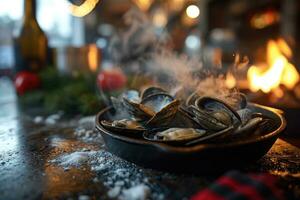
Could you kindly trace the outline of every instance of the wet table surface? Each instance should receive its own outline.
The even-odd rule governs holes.
[[[174,174],[141,168],[114,156],[106,151],[102,139],[93,129],[93,116],[84,118],[62,119],[60,113],[50,116],[39,116],[24,112],[19,108],[14,90],[9,81],[0,81],[0,199],[78,199],[82,200],[93,199],[131,199],[134,194],[144,195],[149,199],[188,199],[196,192],[212,183],[220,175],[194,175]],[[276,175],[280,180],[280,186],[284,191],[286,196],[291,199],[300,198],[300,138],[289,138],[285,136],[278,139],[270,151],[260,160],[245,168],[239,170],[247,172],[266,172]]]

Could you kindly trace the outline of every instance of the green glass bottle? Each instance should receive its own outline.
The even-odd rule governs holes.
[[[24,14],[22,27],[19,36],[15,40],[15,68],[17,72],[22,70],[37,71],[41,69],[46,65],[47,57],[47,37],[39,25],[36,18],[36,0],[24,0]]]

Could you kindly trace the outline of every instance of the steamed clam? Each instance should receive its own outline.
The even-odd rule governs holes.
[[[117,98],[112,97],[111,102],[118,116],[115,120],[105,121],[100,121],[103,127],[115,133],[129,135],[133,137],[139,137],[143,136],[144,139],[153,141],[162,142],[170,144],[191,145],[206,142],[214,142],[225,141],[226,139],[239,138],[247,135],[251,133],[252,135],[261,133],[261,130],[269,130],[272,126],[272,120],[248,108],[245,96],[241,94],[237,99],[234,104],[229,104],[218,98],[207,96],[200,96],[195,92],[184,101],[176,99],[165,90],[158,87],[148,87],[141,94],[135,90],[129,90],[125,92]]]
[[[195,101],[195,106],[200,109],[202,109],[213,112],[214,111],[223,111],[231,115],[233,117],[231,118],[236,118],[237,120],[241,122],[241,119],[237,112],[236,112],[234,108],[233,108],[229,105],[223,101],[219,99],[211,97],[204,96],[199,98]]]
[[[163,89],[156,87],[152,87],[145,90],[141,98],[137,90],[129,90],[125,92],[118,98],[111,97],[111,101],[114,108],[116,112],[122,113],[122,115],[118,114],[123,118],[120,120],[115,120],[110,122],[104,121],[101,122],[104,127],[110,130],[117,130],[120,134],[124,128],[124,132],[138,132],[146,130],[142,127],[146,127],[149,129],[156,128],[154,127],[168,126],[176,115],[178,108],[180,104],[180,101],[175,99],[170,95],[166,93]],[[128,127],[130,121],[131,125],[134,122],[142,126]],[[124,121],[126,123],[124,126]]]
[[[148,88],[144,90],[141,96],[142,101],[144,99],[145,99],[150,96],[157,94],[167,94],[167,92],[161,88],[160,87],[156,87],[152,86],[153,87],[148,87]]]
[[[249,119],[246,123],[242,124],[236,128],[236,131],[235,129],[234,135],[245,134],[246,134],[253,131],[257,128],[258,128],[259,124],[261,124],[264,120],[264,118],[260,117],[256,117]]]
[[[204,110],[198,108],[194,106],[189,106],[186,110],[184,109],[192,118],[195,121],[199,124],[199,126],[207,130],[219,131],[220,130],[225,129],[228,125],[225,124],[215,116],[214,116],[210,113]]]
[[[126,135],[130,135],[134,137],[141,137],[143,132],[146,130],[142,125],[135,121],[127,119],[124,119],[120,120],[116,120],[112,121],[102,120],[100,124],[108,130],[113,132],[122,134]]]
[[[177,112],[178,108],[180,104],[179,100],[174,100],[168,104],[156,113],[145,125],[148,127],[152,127],[167,126],[169,125],[175,116]]]
[[[189,116],[195,121],[203,128],[207,130],[219,131],[234,125],[237,120],[237,123],[241,123],[241,119],[237,112],[230,106],[224,102],[218,99],[210,97],[199,97],[195,98],[195,95],[186,101],[186,106],[182,107],[182,110],[188,113]],[[192,103],[195,105],[190,105]],[[194,98],[192,101],[191,98]]]
[[[179,100],[175,100],[171,95],[164,93],[157,93],[155,94],[148,95],[143,98],[140,103],[134,102],[124,98],[123,99],[124,104],[129,113],[131,114],[133,119],[138,121],[142,123],[147,127],[166,126],[169,124],[176,114],[178,108],[180,104]]]
[[[237,127],[233,134],[234,136],[238,136],[242,135],[244,136],[248,134],[257,133],[258,133],[263,130],[268,131],[272,129],[274,124],[273,120],[265,116],[261,113],[252,113],[250,117]],[[258,132],[256,131],[259,130]]]
[[[160,94],[153,94],[149,96],[145,97],[147,98],[142,99],[141,104],[147,107],[152,109],[155,113],[159,112],[160,110],[169,104],[173,101],[174,101],[174,99],[171,95],[162,93],[158,93]]]
[[[205,130],[189,128],[168,128],[170,129],[162,130],[163,131],[145,132],[144,134],[144,138],[151,141],[156,141],[165,143],[182,144],[186,143],[187,142],[200,137],[206,134],[206,132]]]
[[[125,98],[123,98],[123,102],[124,106],[125,107],[129,114],[131,114],[132,118],[137,121],[146,121],[153,117],[155,115],[155,111],[151,108],[140,103],[139,103],[132,101],[129,100]]]

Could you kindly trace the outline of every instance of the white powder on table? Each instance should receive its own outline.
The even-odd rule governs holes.
[[[145,200],[148,196],[150,194],[150,190],[149,187],[144,184],[139,184],[139,185],[131,187],[131,188],[123,190],[121,196],[118,198],[121,200]]]
[[[83,164],[88,162],[87,161],[91,158],[90,157],[97,152],[93,151],[87,152],[85,151],[80,151],[76,152],[73,152],[69,154],[66,154],[61,156],[56,159],[52,160],[51,162],[57,163],[61,166],[66,167],[71,167],[73,166],[78,167]]]
[[[164,199],[164,195],[156,191],[152,191],[150,185],[149,181],[143,169],[136,166],[110,154],[110,153],[103,150],[95,151],[84,151],[81,149],[80,151],[64,154],[53,160],[51,162],[55,163],[64,168],[75,167],[79,167],[84,164],[88,164],[91,170],[100,175],[101,176],[93,179],[95,179],[94,183],[100,182],[108,188],[107,195],[109,198],[113,198],[121,200],[146,200],[150,194],[152,198],[160,200]]]

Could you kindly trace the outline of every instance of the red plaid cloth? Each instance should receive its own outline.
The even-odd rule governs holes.
[[[276,177],[269,174],[244,174],[237,171],[230,171],[220,178],[217,181],[207,188],[201,191],[192,197],[191,200],[245,200],[265,200],[263,199],[272,200],[280,200],[284,199],[281,189],[280,191],[276,186]]]

